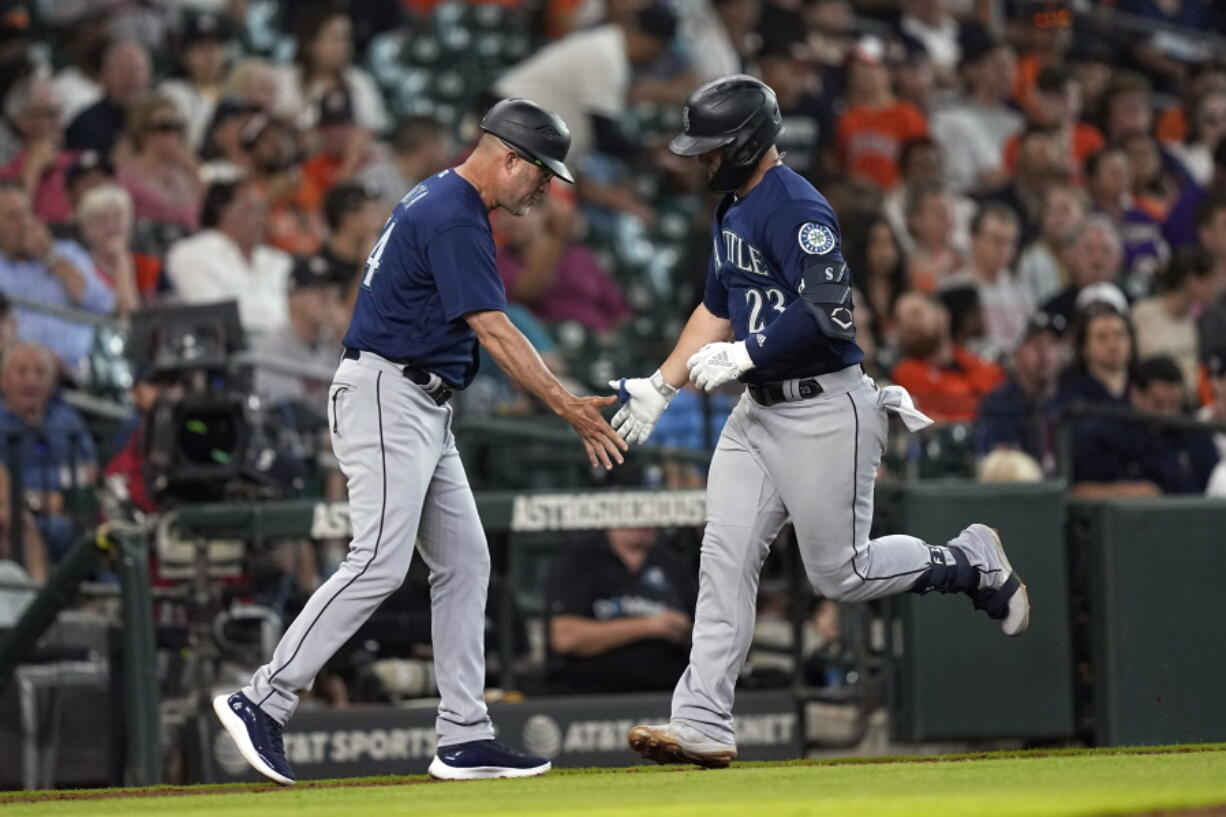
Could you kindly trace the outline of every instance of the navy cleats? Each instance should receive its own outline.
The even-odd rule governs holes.
[[[469,780],[499,778],[528,777],[544,774],[551,769],[551,764],[546,758],[519,753],[495,740],[477,740],[438,748],[436,755],[429,767],[429,773],[432,777],[443,780]]]
[[[236,744],[244,759],[258,772],[279,784],[289,786],[295,783],[294,773],[285,756],[282,735],[282,725],[267,714],[240,692],[228,696],[220,695],[213,699],[213,708],[219,719]]]

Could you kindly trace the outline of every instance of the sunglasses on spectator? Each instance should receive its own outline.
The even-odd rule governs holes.
[[[180,121],[164,121],[162,122],[153,122],[148,127],[149,132],[174,133],[181,133],[185,131],[185,124]]]

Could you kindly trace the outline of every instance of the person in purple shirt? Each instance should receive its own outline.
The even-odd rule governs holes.
[[[18,182],[0,179],[0,292],[10,297],[40,302],[52,306],[109,315],[115,308],[114,294],[96,275],[91,260],[80,246],[71,241],[54,241],[47,226],[34,215],[27,192]],[[38,312],[15,305],[19,335],[22,339],[35,341],[53,350],[66,367],[73,370],[89,350],[93,339],[93,326]]]
[[[1086,175],[1089,189],[1095,209],[1111,218],[1116,225],[1123,242],[1124,257],[1121,283],[1132,298],[1141,297],[1150,293],[1154,276],[1169,258],[1170,252],[1158,224],[1131,201],[1132,175],[1127,152],[1119,147],[1106,147],[1094,153],[1086,161]]]
[[[1204,200],[1213,195],[1226,195],[1226,140],[1222,140],[1214,151],[1214,174],[1207,188],[1189,180],[1181,190],[1175,202],[1168,212],[1162,228],[1164,237],[1172,250],[1198,243],[1196,216],[1198,209]]]

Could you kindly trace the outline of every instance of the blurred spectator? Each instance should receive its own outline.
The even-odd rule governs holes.
[[[237,97],[224,97],[216,104],[210,121],[203,136],[199,154],[201,162],[199,173],[201,180],[206,186],[212,182],[236,177],[249,170],[251,158],[244,143],[243,135],[257,109],[252,103]]]
[[[370,253],[387,219],[375,188],[357,182],[345,182],[330,189],[324,199],[323,212],[328,231],[328,236],[319,254],[327,265],[329,275],[343,297],[355,294],[358,281]],[[340,336],[347,326],[349,315],[347,310],[335,322]]]
[[[1132,421],[1110,418],[1090,418],[1078,424],[1073,443],[1074,469],[1074,493],[1079,496],[1103,497],[1190,493],[1203,494],[1218,460],[1218,454],[1210,435],[1206,431],[1167,426],[1150,420]],[[1134,410],[1162,417],[1176,418],[1184,415],[1185,388],[1177,365],[1169,357],[1155,357],[1141,362],[1136,368],[1129,390],[1129,404]]]
[[[948,312],[926,295],[906,293],[897,302],[895,313],[902,358],[892,372],[892,380],[909,391],[920,410],[939,422],[965,422],[975,418],[980,400],[1003,381],[1003,372],[998,365],[980,359],[953,343],[950,336]]]
[[[63,66],[54,74],[53,81],[63,107],[60,124],[65,126],[83,110],[96,102],[102,97],[103,91],[98,81],[104,54],[110,43],[107,26],[109,19],[105,11],[98,11],[62,29],[59,51],[64,60]]]
[[[1079,37],[1074,42],[1069,57],[1073,74],[1081,88],[1086,119],[1096,126],[1106,139],[1112,138],[1105,128],[1105,119],[1106,95],[1115,69],[1114,56],[1109,46],[1093,37]]]
[[[70,220],[72,211],[66,192],[65,174],[77,155],[62,149],[62,133],[58,122],[62,109],[54,84],[44,76],[34,74],[14,84],[5,100],[5,116],[12,125],[21,141],[21,151],[0,169],[0,178],[19,179],[31,196],[36,214],[46,222],[57,224]]]
[[[1110,304],[1095,302],[1079,311],[1071,329],[1073,361],[1060,375],[1051,408],[1059,412],[1078,403],[1127,406],[1127,391],[1135,346],[1132,327],[1127,317]],[[1070,421],[1072,436],[1077,436],[1085,419],[1074,419]]]
[[[1203,187],[1190,179],[1185,182],[1167,213],[1163,226],[1163,235],[1172,249],[1196,243],[1198,239],[1196,221],[1196,214],[1204,200],[1211,196],[1226,195],[1226,140],[1222,141],[1214,153],[1214,172],[1210,183]]]
[[[1170,205],[1179,190],[1173,175],[1164,166],[1164,158],[1157,141],[1148,134],[1137,133],[1123,138],[1122,146],[1128,155],[1133,182],[1131,192],[1134,205],[1159,223],[1164,222]]]
[[[948,0],[900,0],[901,15],[898,22],[898,29],[902,36],[922,48],[931,62],[939,86],[952,87],[957,83],[957,68],[962,56],[961,27],[952,12]]]
[[[199,151],[203,144],[206,131],[213,117],[215,107],[221,95],[221,86],[226,68],[226,47],[230,36],[226,20],[221,16],[206,12],[196,12],[186,16],[178,41],[179,75],[163,81],[158,88],[159,93],[168,97],[174,102],[187,125],[187,141],[193,151]]]
[[[1061,359],[1059,341],[1064,329],[1063,319],[1039,312],[1028,323],[1021,341],[1012,355],[1008,379],[984,397],[980,404],[976,421],[976,448],[982,455],[1003,448],[1022,450],[1049,472],[1055,465],[1054,435],[1043,409],[1053,395]]]
[[[881,214],[844,220],[842,249],[857,288],[867,301],[871,318],[866,325],[861,314],[860,326],[871,333],[878,347],[891,346],[895,343],[893,317],[896,301],[908,287],[903,252],[898,239],[889,221]]]
[[[676,33],[677,19],[667,7],[657,2],[647,4],[627,23],[612,22],[571,34],[542,48],[523,62],[507,70],[495,83],[495,92],[500,96],[528,98],[557,113],[569,126],[572,138],[568,161],[581,167],[587,154],[594,149],[613,155],[625,155],[629,148],[617,122],[625,113],[635,68],[656,61],[666,52]]]
[[[363,167],[375,158],[371,133],[357,124],[350,98],[342,89],[326,92],[320,99],[317,121],[317,150],[302,166],[302,181],[295,195],[298,206],[308,212],[321,210],[326,192],[339,182],[349,180]]]
[[[1020,220],[1021,241],[1030,242],[1039,232],[1044,194],[1050,185],[1065,181],[1071,177],[1067,153],[1061,145],[1057,130],[1044,126],[1029,126],[1018,138],[1019,151],[1016,165],[1010,178],[1005,184],[986,193],[982,199],[1002,204],[1013,210]]]
[[[885,45],[877,38],[864,38],[851,53],[848,64],[847,108],[838,121],[836,143],[839,160],[847,172],[854,177],[871,182],[883,190],[890,190],[899,180],[898,158],[902,145],[907,141],[928,135],[928,126],[923,114],[911,103],[898,100],[892,91],[890,70],[885,61]]]
[[[353,53],[352,23],[342,7],[336,4],[321,3],[304,11],[295,21],[296,46],[293,64],[277,67],[276,112],[304,129],[316,124],[320,101],[327,92],[338,91],[346,93],[352,101],[354,119],[364,129],[377,133],[383,133],[389,126],[389,117],[377,86],[367,72],[352,63]]]
[[[284,325],[256,339],[252,346],[253,352],[268,359],[311,367],[324,375],[334,369],[342,351],[336,328],[335,314],[341,310],[341,289],[333,277],[328,264],[320,255],[296,260],[289,278],[288,319]],[[255,389],[259,395],[273,401],[301,401],[323,413],[328,380],[280,373],[260,366],[257,370]]]
[[[132,195],[136,219],[159,224],[173,224],[187,231],[195,229],[198,222],[198,209],[203,190],[196,161],[186,141],[186,123],[177,106],[167,96],[151,95],[129,107],[126,134],[129,151],[125,151],[116,163],[116,181]]]
[[[1116,71],[1107,75],[1111,77],[1102,97],[1102,108],[1100,129],[1106,138],[1108,144],[1117,144],[1127,136],[1137,133],[1152,133],[1154,114],[1152,102],[1152,89],[1148,80],[1143,76],[1134,72]]]
[[[73,543],[78,530],[69,516],[72,489],[89,488],[98,474],[93,442],[83,421],[74,409],[55,395],[57,364],[51,351],[36,343],[24,341],[11,345],[4,355],[0,377],[4,401],[0,408],[0,458],[9,465],[11,477],[15,466],[19,471],[24,495],[53,561],[60,559]]]
[[[266,238],[268,244],[291,254],[305,255],[317,252],[326,233],[326,225],[318,202],[309,207],[305,205],[306,198],[298,196],[304,185],[302,166],[303,157],[296,129],[283,120],[258,114],[249,121],[243,133],[243,143],[248,153],[248,163],[251,169],[250,176],[264,191],[268,199],[269,211]]]
[[[92,261],[95,274],[113,291],[117,315],[123,317],[156,300],[161,273],[161,263],[159,257],[133,251],[133,202],[127,191],[115,184],[104,184],[89,190],[83,195],[76,211],[81,240]]]
[[[65,176],[66,192],[72,208],[71,212],[75,214],[84,195],[90,190],[101,185],[115,183],[115,170],[110,161],[95,151],[80,152],[67,170]],[[75,222],[57,225],[55,229],[61,232],[63,237],[77,237]]]
[[[120,449],[105,465],[103,470],[104,482],[108,493],[119,501],[125,509],[151,515],[158,510],[146,480],[146,460],[145,449],[148,419],[157,401],[164,397],[180,398],[182,390],[173,373],[158,372],[149,364],[135,366],[135,378],[131,390],[132,404],[136,410],[137,418]]]
[[[1082,190],[1067,184],[1055,184],[1048,187],[1043,197],[1038,237],[1024,248],[1018,262],[1018,278],[1028,291],[1032,302],[1040,305],[1072,282],[1067,257],[1075,238],[1078,234],[1087,212],[1087,200]]]
[[[590,541],[566,546],[556,558],[546,586],[549,617],[548,643],[551,651],[561,659],[553,678],[560,689],[574,693],[622,692],[671,689],[687,664],[695,593],[691,571],[683,567],[666,546],[657,543],[659,532],[649,528],[614,528],[602,533]]]
[[[381,205],[384,215],[389,214],[403,196],[419,182],[447,167],[450,154],[450,144],[448,136],[442,125],[431,118],[418,116],[400,119],[394,128],[390,140],[390,154],[382,156],[360,169],[356,178],[364,184],[380,191]]]
[[[815,73],[808,70],[806,65],[794,55],[789,44],[780,44],[770,50],[765,49],[756,57],[760,78],[775,91],[780,108],[784,130],[776,143],[783,157],[785,164],[810,179],[820,178],[832,163],[825,155],[833,140],[835,118],[831,103],[832,95],[823,93]]]
[[[1201,316],[1199,329],[1202,354],[1215,349],[1226,348],[1226,194],[1218,194],[1203,201],[1197,209],[1194,223],[1200,246],[1207,253],[1212,264],[1215,283],[1215,296],[1212,302]]]
[[[1188,81],[1183,84],[1180,101],[1166,108],[1159,117],[1154,136],[1164,142],[1184,142],[1187,136],[1189,128],[1190,112],[1195,110],[1198,101],[1210,91],[1226,91],[1226,65],[1211,60],[1191,66]]]
[[[909,140],[901,146],[899,160],[901,182],[885,195],[881,210],[890,221],[898,236],[904,250],[909,254],[915,246],[906,224],[906,206],[912,189],[919,183],[943,183],[940,148],[929,135]],[[965,195],[949,193],[953,226],[949,242],[959,253],[964,254],[969,247],[969,225],[978,207],[975,201]]]
[[[1210,386],[1210,399],[1198,412],[1196,416],[1200,420],[1226,424],[1226,349],[1218,349],[1210,352],[1206,357],[1205,364]],[[1219,465],[1211,481],[1209,492],[1216,496],[1226,496],[1226,471]],[[1220,460],[1226,461],[1226,431],[1215,431],[1213,437]]]
[[[932,123],[933,136],[942,148],[947,183],[957,192],[996,187],[1007,179],[1003,164],[1004,147],[1010,137],[1021,130],[1024,123],[1023,117],[1009,105],[1016,67],[1013,51],[1003,43],[985,38],[964,51],[961,69],[966,85],[966,96],[956,104],[937,113]]]
[[[1167,150],[1178,160],[1189,177],[1197,184],[1203,187],[1210,183],[1214,172],[1213,153],[1226,135],[1226,89],[1208,91],[1196,101],[1185,141],[1166,143]]]
[[[986,337],[986,329],[982,305],[979,296],[978,290],[973,283],[951,283],[937,291],[935,298],[943,306],[949,318],[949,335],[953,346],[966,349],[970,351],[982,347]]]
[[[1118,279],[1123,255],[1119,236],[1114,224],[1108,219],[1100,215],[1093,215],[1086,218],[1073,238],[1067,254],[1070,276],[1069,285],[1042,304],[1041,310],[1049,314],[1061,316],[1068,325],[1072,325],[1078,297],[1082,290],[1093,285],[1113,282]]]
[[[166,273],[183,303],[195,304],[237,300],[243,329],[251,333],[269,332],[283,326],[287,319],[287,279],[293,261],[288,255],[263,243],[268,206],[267,195],[253,179],[212,183],[205,196],[201,214],[202,231],[174,244],[167,254]]]
[[[141,98],[149,88],[151,76],[150,57],[144,46],[134,40],[114,42],[107,48],[103,57],[99,79],[105,95],[97,102],[81,111],[72,121],[66,132],[66,146],[73,150],[95,150],[108,158],[124,129],[127,107]]]
[[[12,525],[14,508],[10,505],[11,491],[9,474],[6,468],[0,467],[0,586],[6,585],[10,587],[0,587],[0,630],[13,627],[25,605],[34,599],[32,590],[21,604],[13,605],[15,601],[21,602],[25,594],[14,593],[11,585],[19,583],[43,584],[49,575],[48,555],[35,517],[22,506],[18,511],[24,515],[22,529],[21,565],[17,565]]]
[[[611,331],[630,314],[630,309],[616,283],[588,248],[573,240],[574,214],[564,205],[548,199],[523,217],[499,217],[497,223],[504,240],[497,259],[499,271],[507,289],[508,299],[527,305],[537,317],[544,321],[555,324],[565,321],[575,321],[590,332],[601,333]]]
[[[1214,268],[1209,254],[1198,248],[1185,248],[1175,254],[1160,277],[1161,293],[1138,302],[1132,308],[1131,316],[1136,335],[1137,356],[1147,358],[1162,355],[1168,356],[1177,363],[1190,396],[1195,395],[1199,376],[1199,355],[1197,319],[1212,300],[1215,290]]]
[[[1072,166],[1078,173],[1088,157],[1105,145],[1104,137],[1094,126],[1081,120],[1082,100],[1080,85],[1068,69],[1060,66],[1052,66],[1041,71],[1037,78],[1033,102],[1029,109],[1031,125],[1053,130],[1059,153],[1070,158]],[[1020,137],[1016,136],[1008,141],[1005,151],[1005,165],[1011,172],[1017,164],[1020,151]]]
[[[948,282],[971,283],[977,290],[984,317],[985,337],[982,347],[975,350],[982,356],[998,361],[1013,350],[1034,308],[1028,292],[1014,274],[1012,267],[1018,246],[1019,222],[1013,210],[1001,204],[989,203],[980,209],[972,223],[971,249],[968,264],[949,278]]]
[[[59,307],[72,308],[103,314],[110,314],[116,306],[113,294],[95,274],[89,258],[77,243],[54,240],[48,228],[32,211],[28,194],[16,181],[0,181],[0,289],[5,295]],[[17,310],[19,333],[22,339],[41,343],[55,352],[71,372],[89,350],[93,339],[93,326],[25,309]]]
[[[1150,292],[1153,277],[1169,256],[1169,249],[1156,222],[1144,211],[1134,206],[1131,195],[1132,175],[1127,153],[1120,147],[1108,147],[1092,155],[1086,165],[1088,186],[1094,209],[1110,218],[1119,230],[1123,249],[1123,283],[1127,292],[1134,298]]]
[[[932,292],[950,275],[963,264],[963,256],[953,245],[954,218],[952,197],[941,182],[920,181],[908,187],[905,209],[907,232],[913,246],[906,258],[906,274],[908,287],[923,292]]]
[[[761,0],[709,0],[705,3],[696,4],[688,20],[686,36],[698,82],[702,83],[732,74],[744,73],[746,64],[753,55],[756,30],[761,12]]]
[[[222,97],[242,100],[267,115],[272,115],[281,109],[277,68],[274,64],[261,58],[250,57],[237,61],[227,74],[221,90]]]

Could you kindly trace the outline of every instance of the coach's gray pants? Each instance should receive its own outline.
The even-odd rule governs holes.
[[[700,591],[696,609],[690,663],[674,690],[672,720],[684,721],[716,741],[731,743],[734,739],[732,711],[735,683],[752,641],[760,569],[777,534],[789,518],[793,523],[807,575],[814,589],[827,599],[861,601],[908,591],[931,562],[928,546],[916,537],[893,535],[869,541],[875,476],[885,444],[888,425],[876,386],[855,366],[820,378],[825,392],[815,398],[763,407],[744,394],[726,424],[711,463],[707,491],[707,522],[701,550]]]
[[[483,697],[485,609],[490,563],[484,531],[449,426],[450,408],[436,405],[392,363],[365,352],[360,360],[342,360],[330,389],[328,409],[334,451],[347,478],[353,538],[347,557],[335,573],[315,592],[284,635],[269,664],[260,668],[242,693],[283,724],[293,715],[299,690],[309,689],[318,671],[405,579],[416,542],[430,572],[433,648],[440,703],[437,724],[440,746],[494,737]]]

